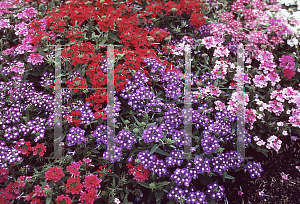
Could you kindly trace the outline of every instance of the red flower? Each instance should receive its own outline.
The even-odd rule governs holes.
[[[88,191],[92,189],[98,188],[102,187],[100,186],[100,182],[103,180],[97,178],[97,176],[90,174],[92,175],[89,175],[85,177],[84,186],[86,189]]]
[[[60,180],[61,180],[62,177],[66,175],[63,173],[61,168],[53,167],[52,167],[45,173],[45,177],[47,180],[51,180],[55,182],[55,183]]]
[[[56,199],[57,203],[55,204],[72,204],[72,201],[69,197],[69,195],[64,196],[66,195],[61,195],[56,197],[58,198]]]
[[[81,193],[81,195],[79,201],[81,201],[83,203],[89,204],[93,204],[96,199],[98,198],[97,194],[97,190],[96,189],[92,189],[87,192],[85,192]]]
[[[290,79],[296,74],[293,69],[288,68],[284,68],[282,72],[283,72],[284,76],[288,77]]]
[[[79,179],[80,178],[74,178],[70,177],[67,181],[67,185],[66,183],[67,188],[66,193],[79,194],[80,194],[83,187],[82,183],[81,185]]]
[[[39,154],[39,156],[44,156],[44,154],[46,151],[46,145],[45,147],[43,142],[42,144],[37,143],[37,145],[31,149],[33,151],[33,155],[35,155]]]

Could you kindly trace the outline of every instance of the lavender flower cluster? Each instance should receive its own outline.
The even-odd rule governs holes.
[[[220,147],[219,142],[220,141],[216,138],[212,136],[208,136],[204,138],[201,141],[201,147],[202,145],[204,152],[205,150],[205,154],[210,154],[215,151]]]
[[[197,30],[194,31],[196,35],[196,38],[199,38],[197,39],[209,36],[211,36],[211,32],[209,26],[205,25],[200,26]]]
[[[152,156],[148,150],[144,150],[146,151],[139,152],[137,156],[137,157],[140,161],[141,165],[145,166],[143,167],[150,169],[148,170],[155,173],[160,177],[164,176],[162,175],[167,175],[167,167],[163,160],[159,159],[157,159],[153,154]]]
[[[120,161],[122,157],[122,151],[121,153],[122,148],[121,147],[113,146],[112,145],[111,149],[106,150],[103,154],[103,158],[106,160],[111,162],[112,163],[117,162],[115,161]],[[113,152],[113,154],[109,154],[109,152]]]
[[[5,142],[0,140],[0,168],[6,168],[7,166],[7,162],[11,164],[11,163],[15,163],[17,161],[21,161],[22,159],[23,158],[17,155],[19,155],[19,151],[17,149],[13,148],[11,148],[7,147]]]
[[[102,144],[106,144],[107,146],[107,134],[111,135],[113,132],[109,126],[105,125],[99,125],[101,126],[97,126],[96,131],[95,129],[92,133],[92,136],[95,137],[97,142],[98,146]],[[108,134],[107,132],[108,129]]]
[[[67,135],[67,144],[68,146],[72,146],[76,144],[80,144],[83,142],[89,141],[87,140],[89,139],[84,137],[85,132],[86,131],[78,127],[72,127]]]
[[[79,100],[77,104],[72,104],[72,108],[75,108],[75,112],[76,111],[80,110],[81,111],[81,115],[80,120],[81,118],[81,124],[89,124],[93,118],[94,120],[95,118],[91,109],[90,110],[90,106],[88,104],[84,104],[82,103],[84,102],[80,101]]]
[[[203,174],[205,172],[209,173],[211,170],[210,166],[209,163],[210,165],[210,160],[206,158],[201,157],[197,155],[196,155],[194,159],[194,166],[196,170],[196,173],[199,174]]]
[[[133,77],[135,81],[133,82],[129,80],[127,84],[120,95],[121,96],[125,99],[129,99],[128,105],[132,106],[133,110],[137,110],[138,114],[136,115],[140,116],[144,113],[146,112],[153,111],[149,106],[145,100],[151,100],[151,98],[154,103],[153,99],[155,99],[155,96],[153,92],[151,92],[149,86],[145,85],[146,82],[147,84],[148,79],[145,75],[140,69]]]

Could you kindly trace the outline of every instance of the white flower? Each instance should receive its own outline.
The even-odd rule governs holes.
[[[292,38],[292,39],[287,40],[287,44],[292,47],[295,46],[297,47],[299,42],[298,41],[296,38]]]
[[[266,141],[265,143],[263,140],[261,140],[257,142],[257,145],[260,146],[265,145]]]
[[[283,122],[277,122],[277,126],[283,126]]]
[[[262,111],[265,109],[262,107],[260,107],[259,110]]]
[[[259,140],[258,136],[254,136],[256,137],[253,137],[254,141],[258,141]]]
[[[283,131],[282,134],[286,136],[287,135],[288,135],[287,131]]]
[[[114,204],[119,204],[120,202],[121,201],[117,198],[115,198],[114,202],[116,203]]]

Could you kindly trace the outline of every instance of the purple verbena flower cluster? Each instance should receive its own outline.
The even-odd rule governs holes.
[[[256,162],[255,161],[247,163],[246,167],[249,173],[251,178],[255,178],[257,175],[257,177],[261,177],[261,172],[263,172],[263,170],[261,166],[261,163],[260,162]]]
[[[183,158],[184,156],[184,151],[182,150],[172,150],[170,153],[171,156],[169,156],[164,160],[166,161],[166,165],[169,167],[174,167],[176,165],[181,166],[181,165],[183,162],[183,160],[179,158]]]
[[[7,166],[7,162],[10,163],[15,163],[17,161],[21,161],[22,159],[22,157],[18,156],[20,151],[16,150],[15,148],[11,148],[7,147],[5,142],[4,141],[0,141],[0,168],[6,168]]]
[[[158,140],[163,138],[162,130],[156,126],[147,126],[149,127],[145,130],[144,131],[142,137],[143,138],[145,143],[149,143],[153,141],[158,142],[160,141]]]
[[[119,162],[121,160],[122,156],[122,149],[123,148],[119,147],[113,145],[111,148],[111,149],[106,150],[103,154],[103,158],[106,160],[111,162],[112,163],[116,162],[117,161]],[[110,152],[112,153],[110,156],[109,151],[110,150],[111,150]]]
[[[230,168],[236,169],[234,168],[239,167],[243,160],[244,159],[238,158],[236,151],[229,151],[231,152],[224,153],[220,153],[217,157],[213,157],[211,160],[211,164],[213,167],[213,172],[215,172],[219,174],[220,175],[224,174],[222,173],[224,172]]]
[[[137,142],[136,138],[135,138],[131,135],[130,131],[124,130],[123,130],[119,132],[115,140],[115,141],[119,146],[119,147],[128,149],[129,150],[131,149],[133,144]]]
[[[207,173],[211,171],[210,165],[208,164],[210,164],[210,160],[206,158],[204,160],[204,158],[197,155],[196,155],[194,159],[194,168],[196,169],[196,173],[199,174],[203,174],[204,172],[208,172]]]
[[[213,200],[217,199],[218,200],[222,200],[225,196],[225,192],[224,194],[225,189],[224,186],[222,186],[218,185],[215,181],[213,184],[207,185],[208,189],[206,192],[206,193],[210,194],[210,195]]]
[[[49,85],[53,85],[54,83],[55,78],[53,74],[53,73],[44,72],[43,76],[41,78],[40,85],[43,87],[48,87]]]
[[[85,142],[89,139],[84,137],[85,132],[86,131],[78,127],[77,128],[73,127],[72,127],[67,135],[67,144],[68,146],[72,146],[76,144],[82,144],[80,143]]]
[[[174,173],[171,175],[170,179],[175,181],[178,186],[179,184],[179,186],[184,184],[187,188],[189,186],[191,181],[193,178],[196,179],[198,177],[196,171],[197,170],[185,168],[181,169],[177,168]]]
[[[145,168],[149,169],[149,171],[156,173],[159,177],[163,177],[162,176],[167,174],[167,167],[163,160],[159,159],[157,159],[153,154],[152,156],[148,150],[144,150],[146,151],[139,152],[137,156],[137,157],[140,161],[141,165]]]
[[[210,154],[215,151],[220,147],[219,142],[220,141],[216,138],[212,136],[208,136],[204,138],[201,141],[201,145],[203,149],[205,152],[205,154]]]

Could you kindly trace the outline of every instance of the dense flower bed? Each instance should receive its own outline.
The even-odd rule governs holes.
[[[99,0],[95,1],[72,0],[68,1],[49,1],[13,0],[0,3],[1,62],[0,85],[0,143],[0,203],[132,203],[223,203],[227,201],[224,185],[241,171],[249,172],[248,179],[259,179],[264,172],[257,157],[280,152],[287,136],[296,141],[300,133],[299,52],[298,44],[299,36],[299,1],[284,2],[291,10],[282,9],[282,2],[257,0],[219,1],[128,1]],[[115,86],[115,157],[109,157],[107,133],[113,132],[106,121],[108,109],[106,85],[107,81],[107,44],[114,44],[115,64],[114,70]],[[55,67],[54,48],[56,44],[63,45],[61,57],[62,67],[61,79],[64,87],[61,98],[62,102],[63,134],[59,141],[54,141],[55,109]],[[246,156],[254,158],[241,159],[237,153],[237,103],[241,98],[235,90],[240,78],[244,78],[245,120],[244,142],[246,149],[260,153]],[[194,91],[191,99],[192,133],[188,142],[185,128],[184,91],[186,77],[191,77],[191,85]],[[245,74],[238,72],[237,57],[237,46],[240,42],[244,45]],[[191,46],[191,76],[186,76],[184,55],[186,46]],[[56,142],[63,150],[63,157],[59,159],[48,159],[54,155]],[[184,148],[190,142],[192,158],[186,160]]]

